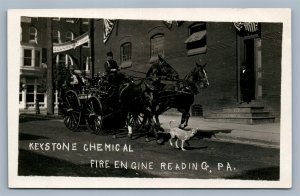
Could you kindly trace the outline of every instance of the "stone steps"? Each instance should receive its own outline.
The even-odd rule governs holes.
[[[271,115],[271,112],[264,109],[264,107],[258,106],[260,107],[250,106],[238,106],[240,107],[225,108],[221,111],[219,112],[214,112],[209,115],[210,116],[205,116],[205,119],[209,121],[220,122],[226,122],[244,124],[255,124],[274,123],[275,121],[275,117]]]

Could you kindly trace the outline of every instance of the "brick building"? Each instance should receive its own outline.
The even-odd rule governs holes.
[[[114,58],[121,66],[129,68],[122,70],[131,75],[137,75],[144,77],[145,75],[130,71],[131,70],[142,72],[146,72],[149,68],[152,62],[156,60],[158,53],[162,54],[170,65],[179,73],[182,79],[195,65],[195,63],[201,59],[207,62],[206,70],[209,78],[210,85],[207,89],[203,89],[199,95],[195,96],[195,104],[202,104],[204,115],[209,115],[213,112],[225,108],[230,108],[243,106],[262,107],[272,112],[276,117],[280,117],[281,56],[282,42],[282,23],[258,23],[256,26],[247,28],[231,22],[180,22],[150,21],[128,20],[117,20],[112,30],[111,34],[105,44],[103,41],[103,20],[95,20],[94,27],[95,31],[94,45],[95,43],[95,72],[104,72],[104,64],[106,57],[106,52],[110,50],[114,52]],[[242,64],[247,64],[250,68],[254,77],[253,84],[252,102],[248,105],[240,104],[241,99],[240,80],[240,68]]]
[[[73,65],[77,72],[85,71],[88,74],[90,74],[90,41],[86,41],[86,42],[77,47],[69,48],[67,51],[64,47],[73,43],[76,39],[84,34],[88,34],[89,28],[89,19],[59,18],[52,18],[52,36],[51,41],[47,37],[47,18],[21,17],[21,30],[20,41],[21,51],[20,80],[19,103],[20,109],[30,110],[35,108],[36,100],[38,98],[41,109],[47,107],[46,84],[47,56],[47,45],[49,41],[53,42],[54,50],[52,62],[54,66],[54,75],[57,75],[58,67],[64,67],[68,68]],[[57,90],[55,96],[55,106],[57,107],[58,102],[57,97]]]
[[[203,61],[207,63],[206,69],[210,84],[208,88],[202,90],[195,98],[194,104],[201,104],[205,116],[224,108],[232,108],[246,105],[240,103],[241,99],[240,78],[241,65],[247,64],[250,68],[254,77],[252,99],[251,103],[245,106],[258,107],[263,107],[272,112],[276,118],[280,117],[281,57],[282,43],[282,23],[259,23],[251,27],[231,22],[154,21],[138,20],[116,20],[108,37],[104,39],[106,35],[104,27],[105,20],[97,19],[52,18],[53,63],[56,66],[60,65],[69,68],[72,64],[79,73],[85,71],[90,76],[93,68],[95,73],[104,72],[104,64],[106,60],[106,53],[111,50],[114,54],[114,58],[127,74],[136,76],[145,77],[144,73],[150,68],[151,64],[157,60],[157,54],[163,55],[168,63],[179,73],[182,78],[192,70],[196,62]],[[46,18],[36,18],[22,17],[21,25],[22,29],[21,38],[21,62],[20,109],[33,108],[37,97],[40,101],[40,107],[46,107],[46,100],[45,91],[39,90],[43,77],[47,61],[46,39]],[[94,58],[94,67],[92,67],[92,58]]]

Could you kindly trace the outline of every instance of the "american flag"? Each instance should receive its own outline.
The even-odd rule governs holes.
[[[246,30],[244,31],[250,32],[254,32],[258,30],[258,23],[252,22],[235,22],[234,25],[238,31],[241,31],[243,27]]]
[[[250,22],[245,22],[244,25],[246,31],[250,32],[254,32],[258,30],[258,23]]]
[[[114,26],[116,22],[116,20],[104,19],[104,28],[103,37],[104,35],[103,40],[103,42],[106,43],[109,37],[110,36]]]

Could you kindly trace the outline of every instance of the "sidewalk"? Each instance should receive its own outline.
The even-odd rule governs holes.
[[[190,117],[189,122],[188,128],[197,128],[199,129],[198,133],[210,134],[215,133],[215,137],[210,138],[217,141],[225,141],[239,143],[245,143],[263,146],[270,147],[279,148],[280,142],[280,123],[273,123],[253,125],[243,124],[230,123],[212,122],[199,117]],[[163,128],[169,128],[169,122],[174,119],[173,126],[179,125],[181,119],[181,115],[161,115],[160,120]]]
[[[194,128],[199,128],[198,134],[200,135],[209,136],[210,140],[249,144],[262,146],[275,148],[279,148],[280,142],[280,123],[273,123],[253,125],[230,123],[211,122],[199,117],[190,117],[189,122],[187,129]],[[160,122],[164,129],[169,129],[169,121],[174,120],[171,126],[178,126],[181,119],[181,115],[177,113],[173,115],[160,115]],[[62,119],[62,117],[56,114],[52,115],[46,115],[46,111],[41,111],[41,114],[35,114],[35,111],[29,112],[24,113],[20,111],[20,114],[22,114],[22,117],[29,116],[33,118],[40,119]],[[210,138],[211,135],[215,135],[216,137],[213,136]]]

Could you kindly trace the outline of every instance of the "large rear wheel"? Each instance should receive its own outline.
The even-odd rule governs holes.
[[[71,90],[66,93],[63,100],[64,110],[64,123],[68,129],[73,130],[77,129],[79,125],[81,117],[81,104],[76,92]]]
[[[102,105],[99,99],[95,97],[92,97],[88,99],[86,103],[86,116],[87,122],[89,126],[93,131],[95,134],[99,134],[100,133],[103,121],[103,116]]]

